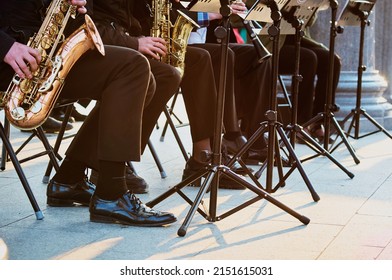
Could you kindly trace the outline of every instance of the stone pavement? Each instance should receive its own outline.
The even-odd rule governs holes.
[[[46,202],[46,185],[41,182],[48,160],[45,156],[22,164],[45,219],[38,221],[10,161],[0,175],[0,237],[8,249],[8,260],[94,259],[115,260],[306,260],[392,260],[392,141],[382,132],[356,140],[349,139],[361,163],[356,164],[345,146],[341,145],[332,155],[345,167],[356,176],[352,179],[326,157],[317,157],[303,163],[306,175],[321,199],[315,203],[300,173],[296,170],[287,178],[285,187],[277,190],[272,196],[293,210],[309,218],[310,222],[307,226],[268,200],[261,200],[219,221],[209,222],[198,213],[194,216],[184,237],[178,237],[177,232],[190,208],[188,203],[176,193],[159,203],[155,208],[175,213],[179,220],[170,226],[155,228],[142,228],[89,222],[88,207],[59,208],[47,207]],[[185,161],[169,129],[163,142],[159,141],[164,121],[160,119],[161,128],[154,131],[152,140],[168,177],[162,179],[149,150],[144,154],[141,163],[134,163],[138,174],[146,179],[150,185],[151,193],[138,196],[146,203],[180,182]],[[217,216],[254,197],[253,192],[246,190],[218,190]],[[13,128],[11,135],[13,146],[18,147],[28,135]],[[189,135],[189,126],[178,129],[187,151],[191,151],[191,141]],[[20,157],[40,151],[42,145],[35,140],[21,152]],[[315,153],[306,146],[297,144],[294,148],[300,159]],[[197,192],[197,188],[187,187],[182,190],[193,199]],[[67,138],[60,149],[62,154],[71,140]],[[203,200],[207,209],[210,198],[208,193]],[[259,181],[264,185],[265,171]],[[55,136],[49,135],[50,141],[54,141]],[[276,169],[273,181],[277,181]]]

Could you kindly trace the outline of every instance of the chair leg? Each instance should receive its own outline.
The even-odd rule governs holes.
[[[62,141],[64,137],[65,130],[73,109],[73,104],[67,106],[64,118],[64,120],[62,123],[62,125],[57,137],[56,140],[55,144],[53,148],[53,152],[57,155]],[[46,184],[49,182],[51,172],[53,168],[52,159],[48,164],[47,168],[43,177],[42,182]]]
[[[174,115],[181,125],[182,123],[182,121],[178,118],[177,117],[173,112],[174,107],[179,93],[179,90],[178,90],[173,97],[169,110],[168,106],[165,106],[165,111],[166,109],[169,113],[170,119],[171,121],[171,116]],[[165,137],[166,131],[169,124],[169,118],[166,118],[166,121],[164,126],[162,132],[161,136],[160,141],[163,142]]]
[[[2,151],[0,167],[1,170],[4,171],[6,167],[6,163],[8,158],[8,156],[7,150],[4,144],[2,147]],[[9,139],[10,129],[10,125],[8,120],[4,115],[4,127],[3,127],[6,138]]]
[[[166,178],[167,176],[165,170],[164,170],[159,158],[154,147],[151,142],[151,140],[148,141],[148,146],[151,152],[155,162],[160,172],[161,176],[161,178]]]
[[[22,184],[33,208],[35,212],[36,218],[41,221],[44,217],[43,213],[42,213],[31,189],[26,177],[18,160],[12,147],[7,134],[2,124],[0,122],[0,136],[3,142],[3,146],[4,146],[14,166],[20,180]]]
[[[171,118],[170,114],[167,109],[165,107],[163,111],[167,119],[167,123],[169,124],[177,142],[179,146],[185,160],[186,161],[190,160],[189,159],[189,157],[186,151],[181,139],[173,122]]]
[[[59,164],[56,157],[56,154],[46,137],[45,132],[44,132],[42,127],[41,126],[35,129],[37,134],[37,135],[43,144],[49,157],[51,162],[56,170],[56,172],[59,168]]]

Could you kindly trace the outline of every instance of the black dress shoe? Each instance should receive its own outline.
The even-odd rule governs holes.
[[[331,105],[331,111],[334,112],[339,112],[340,110],[340,108],[339,104],[334,103],[334,104]]]
[[[247,143],[247,139],[243,136],[238,136],[233,140],[229,140],[224,137],[222,139],[222,146],[224,146],[229,154],[236,154],[240,149],[242,147]]]
[[[129,191],[136,194],[141,194],[148,193],[149,189],[149,186],[145,180],[141,177],[135,174],[130,167],[127,166],[126,169],[125,176],[126,180],[126,184]],[[96,185],[98,181],[99,172],[92,170],[90,177],[90,181]]]
[[[248,173],[252,173],[254,170],[252,168],[248,167],[242,167],[240,163],[237,161],[235,161],[230,168],[234,173],[241,175],[247,175]],[[222,146],[222,152],[221,150],[222,156],[222,163],[225,165],[227,165],[232,158],[232,156],[230,156],[226,148],[226,146]]]
[[[56,109],[51,112],[50,116],[57,120],[61,122],[64,120],[65,116],[65,112],[61,110],[57,109]],[[69,123],[73,123],[75,122],[75,118],[71,115],[68,120]]]
[[[173,214],[166,212],[162,212],[149,208],[144,204],[133,194],[128,192],[116,200],[105,200],[100,198],[96,195],[93,196],[90,203],[90,221],[94,222],[111,223],[117,223],[135,226],[160,226],[172,223],[177,220]]]
[[[47,205],[58,207],[59,206],[73,206],[76,204],[80,204],[88,207],[91,198],[95,190],[95,185],[93,184],[85,178],[85,179],[81,181],[74,184],[67,184],[56,182],[52,180],[49,183],[47,189]]]
[[[44,132],[49,133],[55,133],[59,132],[61,128],[62,122],[59,121],[51,117],[48,117],[48,118],[42,125]],[[73,128],[72,124],[68,123],[67,124],[65,130],[67,131],[72,129]]]
[[[183,171],[182,181],[189,177],[196,174],[198,172],[202,169],[207,167],[209,163],[202,163],[195,161],[192,156],[187,162],[185,168]],[[226,176],[220,176],[219,179],[219,188],[224,189],[235,189],[240,190],[245,189],[245,187],[239,183],[230,178]],[[188,185],[190,186],[199,187],[201,186],[201,178],[199,178],[192,183]],[[240,176],[242,175],[237,175]]]
[[[84,121],[87,117],[86,115],[79,113],[75,108],[72,110],[71,117],[73,117],[75,121],[79,122]]]
[[[249,149],[245,158],[244,157],[244,162],[247,164],[253,165],[257,165],[266,161],[268,156],[268,149],[267,147],[259,150],[253,149]],[[289,160],[281,156],[282,166],[285,167],[291,167]],[[276,162],[274,163],[275,167],[277,165]]]

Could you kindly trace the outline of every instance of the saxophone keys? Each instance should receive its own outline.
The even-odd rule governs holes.
[[[53,43],[53,39],[47,36],[44,36],[41,41],[41,44],[40,44],[42,48],[42,49],[46,50],[50,48],[51,47]]]
[[[36,102],[30,107],[30,111],[34,114],[36,114],[42,110],[42,106],[43,107],[41,102],[38,101]]]
[[[25,118],[25,110],[21,107],[17,107],[13,109],[12,109],[11,113],[11,117],[15,120],[21,120]]]
[[[23,79],[20,83],[20,85],[19,86],[21,91],[26,94],[31,92],[33,88],[33,83],[31,79]]]

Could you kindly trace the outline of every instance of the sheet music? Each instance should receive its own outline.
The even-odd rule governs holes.
[[[220,0],[198,0],[190,9],[190,11],[199,12],[203,12],[220,13],[220,6],[221,8]]]
[[[337,24],[343,26],[360,26],[361,22],[361,18],[357,15],[356,16],[357,11],[365,11],[370,13],[372,9],[376,2],[376,0],[364,1],[366,0],[351,0],[346,3],[346,4],[341,14],[338,18],[339,18]]]
[[[330,0],[308,0],[306,4],[307,6],[316,7],[314,6],[318,7],[318,11],[325,10],[327,10],[330,6]]]
[[[282,10],[282,13],[286,12],[290,12],[294,7],[295,9],[294,16],[303,21],[305,25],[320,8],[320,7],[324,5],[323,1],[324,2],[328,2],[329,4],[329,0],[292,0],[286,4]]]
[[[246,17],[247,20],[252,20],[262,22],[272,23],[273,22],[271,18],[271,11],[269,7],[265,4],[259,2],[251,8],[251,9]],[[291,0],[277,0],[275,1],[277,4],[280,11],[284,5]]]
[[[303,21],[303,29],[309,21],[313,16],[320,8],[320,7],[324,7],[326,3],[329,3],[329,0],[289,0],[287,4],[281,9],[283,16],[281,21],[280,30],[280,34],[284,34],[289,35],[295,34],[295,29],[290,22],[286,21],[283,14],[293,12],[293,16],[297,17],[298,19]],[[268,35],[268,29],[273,23],[267,23],[263,30],[261,30],[259,34],[264,35]]]

